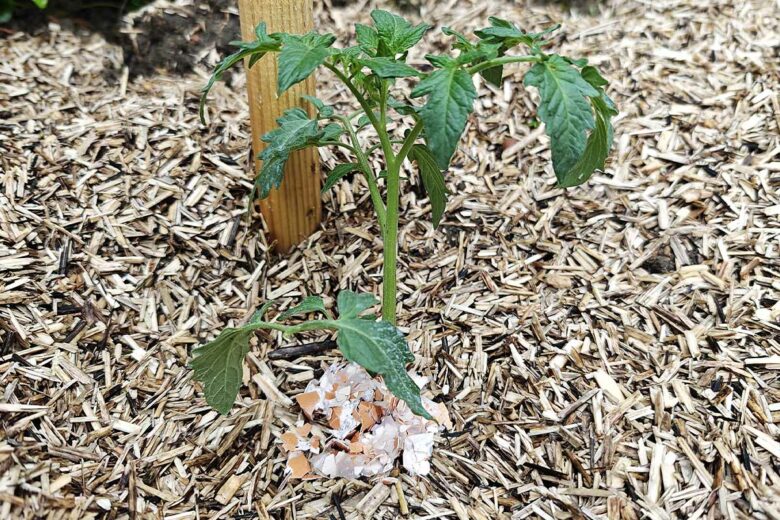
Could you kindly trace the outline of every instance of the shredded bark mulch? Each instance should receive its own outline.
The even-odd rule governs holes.
[[[246,361],[244,390],[228,417],[208,408],[187,364],[193,348],[273,298],[281,310],[312,293],[332,298],[343,287],[380,293],[381,247],[363,180],[349,179],[324,196],[326,214],[320,230],[288,255],[272,254],[259,228],[243,219],[251,182],[247,107],[241,73],[213,90],[209,129],[197,121],[197,94],[218,54],[212,49],[194,57],[195,71],[181,76],[159,69],[134,77],[126,63],[126,50],[96,33],[65,31],[55,22],[36,34],[6,29],[0,44],[0,518],[162,518],[393,519],[405,514],[415,519],[780,518],[780,484],[780,29],[775,1],[612,1],[572,10],[560,4],[468,0],[430,1],[411,9],[426,20],[462,30],[481,28],[492,13],[518,21],[529,30],[562,21],[561,51],[600,65],[620,110],[609,167],[584,186],[566,191],[555,189],[546,136],[533,122],[534,93],[524,90],[517,73],[500,90],[480,83],[481,96],[447,180],[452,197],[440,229],[431,229],[428,204],[412,171],[402,199],[399,321],[417,358],[413,368],[430,379],[433,399],[447,405],[455,426],[437,439],[429,477],[417,478],[398,472],[378,481],[290,480],[279,438],[301,416],[292,399],[339,354],[330,351],[293,359],[270,359],[267,353],[282,346],[329,339],[315,334],[293,339],[261,333]],[[354,22],[367,22],[372,1],[316,7],[318,26],[346,40]],[[332,103],[345,99],[343,90],[323,74],[318,95]],[[323,150],[324,171],[344,159],[338,151]],[[438,52],[439,33],[428,35],[424,51]],[[188,9],[187,2],[151,9]]]

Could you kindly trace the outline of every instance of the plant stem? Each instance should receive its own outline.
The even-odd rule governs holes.
[[[386,209],[379,190],[378,184],[368,161],[367,155],[362,149],[356,133],[349,119],[345,118],[339,118],[348,133],[353,144],[350,148],[352,149],[358,161],[358,163],[365,177],[369,187],[370,194],[377,216],[381,232],[384,232],[386,217]]]
[[[387,164],[387,177],[386,224],[383,237],[384,248],[383,253],[383,283],[382,306],[382,318],[394,325],[396,324],[397,267],[399,194],[400,190],[400,167],[401,161],[394,160]]]
[[[422,131],[424,126],[422,121],[418,120],[403,143],[402,147],[396,157],[398,161],[402,162],[407,156],[411,150],[412,147]]]
[[[492,68],[496,66],[504,65],[513,63],[532,62],[538,62],[542,60],[542,57],[537,55],[530,55],[526,56],[506,56],[490,60],[480,63],[468,68],[467,71],[471,74],[475,74],[484,70]]]
[[[386,223],[383,238],[384,245],[383,258],[383,283],[382,306],[382,319],[396,325],[397,271],[398,237],[400,181],[400,172],[403,162],[423,128],[422,122],[418,121],[407,136],[397,156],[388,161],[386,216]]]
[[[382,126],[372,110],[370,105],[366,99],[351,80],[344,73],[331,63],[325,63],[325,67],[332,71],[339,79],[351,92],[358,102],[377,133],[386,157],[388,159],[393,156],[392,146],[386,128]]]
[[[336,146],[344,148],[350,151],[356,155],[358,153],[356,148],[345,143],[338,141],[322,141],[321,140],[320,145],[325,145]]]
[[[296,325],[283,325],[279,323],[273,323],[261,321],[248,324],[245,327],[255,330],[265,329],[272,330],[277,330],[289,335],[307,331],[318,330],[336,330],[335,321],[331,319],[324,320],[319,320],[309,321]]]

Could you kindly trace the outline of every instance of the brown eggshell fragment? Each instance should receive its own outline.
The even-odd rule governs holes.
[[[285,450],[289,452],[295,450],[297,446],[298,442],[298,437],[295,432],[289,431],[284,433],[281,437],[282,441],[282,445]]]
[[[316,408],[320,403],[320,397],[318,392],[313,391],[303,393],[296,396],[296,400],[306,416],[311,419]]]
[[[291,472],[291,478],[302,478],[310,472],[311,468],[308,460],[304,454],[300,452],[291,455],[288,460],[288,468]]]
[[[339,429],[341,425],[341,419],[342,407],[336,406],[331,409],[331,416],[328,422],[329,426],[334,429]]]

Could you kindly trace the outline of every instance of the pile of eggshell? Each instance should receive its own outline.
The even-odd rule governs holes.
[[[435,434],[443,429],[452,427],[448,412],[444,405],[422,397],[423,406],[435,420],[431,421],[414,414],[405,403],[392,395],[380,378],[372,378],[359,364],[341,362],[331,365],[318,380],[310,381],[305,391],[295,397],[305,416],[295,427],[281,436],[282,446],[288,452],[287,470],[293,478],[312,479],[320,476],[350,478],[356,478],[383,474],[391,471],[398,457],[402,455],[402,465],[411,475],[425,475],[429,472]],[[421,387],[426,383],[425,379],[409,374]]]

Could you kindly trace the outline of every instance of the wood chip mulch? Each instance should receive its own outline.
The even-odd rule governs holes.
[[[197,122],[196,97],[206,71],[179,77],[164,73],[129,80],[120,49],[89,33],[75,35],[56,26],[36,36],[6,30],[0,38],[0,518],[127,518],[394,519],[561,519],[780,518],[780,23],[776,1],[613,1],[576,7],[477,0],[431,1],[420,6],[421,18],[462,29],[480,28],[491,13],[521,21],[528,30],[563,21],[562,52],[587,56],[611,78],[610,93],[621,108],[611,163],[586,186],[564,192],[554,187],[545,135],[532,122],[534,97],[516,77],[497,90],[482,84],[476,112],[448,178],[452,198],[439,230],[429,224],[429,206],[416,180],[404,191],[399,320],[437,401],[446,403],[456,425],[437,440],[429,478],[396,474],[397,481],[294,481],[285,476],[279,437],[301,413],[290,400],[338,354],[270,361],[266,353],[281,346],[326,338],[261,336],[247,359],[244,391],[228,417],[208,409],[187,365],[192,348],[272,298],[283,308],[309,294],[335,295],[342,287],[379,292],[381,269],[380,245],[362,180],[350,179],[325,196],[326,217],[320,231],[288,255],[272,255],[257,226],[242,219],[250,184],[247,107],[240,73],[214,91],[209,129]],[[317,6],[319,26],[345,37],[348,24],[367,21],[370,2],[335,8]],[[344,94],[323,75],[320,97],[337,101]],[[322,155],[326,171],[342,157],[325,150]],[[432,33],[425,51],[440,52]]]

